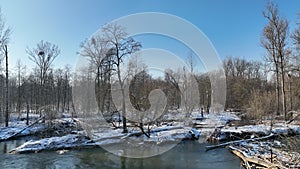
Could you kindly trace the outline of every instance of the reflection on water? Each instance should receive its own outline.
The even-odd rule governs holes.
[[[11,149],[12,147],[21,144],[20,142],[9,141],[11,142],[2,142],[0,148],[1,152],[0,157],[0,168],[31,168],[81,168],[94,168],[109,169],[113,168],[130,169],[136,168],[143,169],[161,168],[166,169],[180,168],[203,169],[225,168],[232,169],[240,169],[240,163],[239,159],[229,152],[227,149],[223,148],[212,150],[205,153],[205,144],[200,144],[195,141],[184,141],[166,153],[153,157],[140,159],[120,157],[110,153],[100,148],[72,150],[64,154],[59,154],[56,152],[47,152],[32,154],[22,154],[18,155],[6,154],[1,154]]]
[[[28,141],[33,139],[34,140],[37,138],[33,137],[23,137],[23,138],[15,140],[6,141],[4,142],[0,142],[0,155],[6,153],[7,153],[11,150],[19,146]]]

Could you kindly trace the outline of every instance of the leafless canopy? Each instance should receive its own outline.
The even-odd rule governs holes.
[[[268,54],[267,61],[273,63],[275,68],[276,78],[277,102],[277,106],[279,106],[279,90],[281,87],[282,99],[283,110],[286,119],[286,105],[285,84],[286,62],[287,64],[290,51],[287,48],[288,29],[289,24],[286,18],[279,15],[278,7],[271,2],[267,6],[266,11],[263,11],[263,16],[267,19],[268,23],[264,28],[262,36],[261,41],[262,46],[267,50]],[[279,114],[279,109],[277,109],[277,114]]]
[[[297,50],[300,50],[300,23],[296,23],[298,24],[298,28],[294,31],[291,37],[295,46],[296,46]],[[298,14],[299,18],[300,21],[300,14]]]
[[[40,70],[41,76],[41,80],[44,78],[52,63],[56,57],[60,54],[60,50],[57,45],[52,44],[49,42],[40,41],[37,45],[37,47],[32,49],[27,48],[25,52],[29,55],[29,59],[35,63],[38,67]]]
[[[126,56],[136,52],[137,51],[141,48],[141,44],[140,42],[136,42],[133,38],[129,37],[127,37],[128,34],[126,33],[125,28],[120,25],[116,24],[109,24],[104,27],[103,28],[104,38],[110,47],[112,56],[113,55],[116,56],[116,61],[115,63],[118,67],[121,62],[122,62],[122,58]]]
[[[0,52],[1,56],[4,49],[4,46],[8,44],[10,35],[11,33],[11,29],[8,27],[7,27],[1,11],[1,7],[0,10]],[[0,61],[1,63],[1,59]]]
[[[274,3],[269,3],[267,6],[267,11],[263,11],[263,16],[267,19],[269,23],[264,27],[263,31],[263,35],[261,41],[262,46],[267,50],[269,54],[273,59],[276,65],[279,60],[279,58],[284,56],[285,54],[285,50],[284,50],[287,44],[288,28],[288,21],[286,18],[280,17],[279,13],[278,12],[278,7],[273,4]]]
[[[82,49],[81,53],[80,54],[85,57],[87,57],[90,61],[90,62],[94,64],[98,67],[102,64],[101,63],[106,56],[109,50],[107,41],[105,41],[102,37],[98,36],[95,36],[89,40],[81,45]]]

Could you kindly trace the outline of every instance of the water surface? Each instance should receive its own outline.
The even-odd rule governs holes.
[[[217,168],[228,169],[240,169],[240,160],[225,148],[221,148],[205,152],[205,148],[206,144],[200,144],[196,141],[184,141],[179,144],[169,151],[160,155],[152,157],[140,159],[134,158],[126,158],[117,156],[106,151],[101,148],[96,148],[72,150],[60,155],[58,152],[47,152],[28,154],[7,154],[6,152],[10,150],[16,146],[20,145],[30,138],[25,139],[2,142],[0,144],[0,168],[10,169],[23,168],[21,169],[43,168],[47,169],[66,168],[71,168],[69,169],[78,168],[113,169],[132,169],[136,168],[141,169],[151,169],[155,168],[166,169],[181,169],[185,168],[196,169],[213,169]]]

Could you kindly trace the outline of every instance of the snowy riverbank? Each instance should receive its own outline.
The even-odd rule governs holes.
[[[53,137],[43,138],[39,140],[31,140],[16,148],[10,151],[12,153],[23,153],[58,150],[76,148],[117,144],[132,141],[136,141],[142,143],[154,143],[157,145],[170,142],[178,142],[182,140],[188,140],[202,138],[203,141],[212,136],[219,141],[242,139],[249,137],[256,137],[270,134],[270,125],[257,125],[237,126],[229,127],[228,124],[233,121],[238,121],[241,119],[232,112],[224,112],[216,114],[215,113],[205,114],[202,118],[199,112],[192,112],[193,126],[185,126],[183,122],[176,121],[178,117],[168,117],[168,122],[165,122],[159,126],[152,126],[150,134],[150,137],[144,136],[138,128],[131,128],[128,134],[122,133],[122,129],[116,129],[111,127],[105,128],[105,130],[100,129],[96,131],[92,131],[93,135],[92,139],[83,131],[79,125],[81,119],[63,118],[54,120],[53,123],[52,129],[57,135]],[[275,123],[272,128],[271,133],[283,135],[296,134],[300,134],[300,126],[295,124]],[[15,124],[14,127],[1,128],[0,133],[0,140],[8,137],[24,128],[24,123],[20,123],[19,125]],[[27,135],[34,135],[46,129],[45,124],[37,123],[18,134],[19,137]]]
[[[0,142],[11,138],[14,136],[15,137],[20,137],[24,136],[35,135],[45,130],[45,125],[43,124],[37,124],[31,127],[27,128],[25,127],[27,126],[25,122],[23,121],[18,122],[10,123],[10,126],[12,127],[1,127],[0,130]]]
[[[247,125],[243,126],[227,127],[216,130],[213,136],[216,140],[221,141],[236,140],[243,139],[247,139],[252,137],[256,137],[265,136],[272,134],[284,136],[288,136],[299,135],[300,133],[300,125],[290,124],[280,123],[276,123],[272,125],[272,129],[269,125],[262,125],[264,124],[256,125]]]
[[[288,151],[284,149],[288,146],[277,140],[268,140],[270,141],[258,142],[241,142],[233,144],[228,147],[232,152],[234,154],[240,158],[243,162],[244,167],[247,168],[278,168],[282,169],[293,168],[300,168],[300,153],[298,152]]]

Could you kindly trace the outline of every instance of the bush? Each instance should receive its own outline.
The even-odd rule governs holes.
[[[266,118],[268,119],[272,118],[274,111],[275,113],[276,105],[276,98],[275,93],[262,91],[258,90],[255,90],[251,92],[251,96],[249,101],[248,104],[247,114],[247,118],[254,120],[259,123],[260,122]]]

